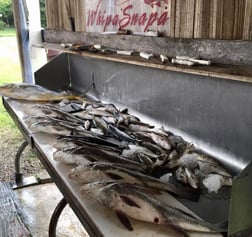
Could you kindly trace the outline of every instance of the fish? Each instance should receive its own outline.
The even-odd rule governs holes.
[[[71,129],[70,131],[69,127],[59,125],[59,124],[49,120],[45,117],[35,116],[31,116],[33,117],[26,117],[25,116],[24,121],[31,131],[31,132],[35,133],[39,132],[44,133],[55,135],[70,135],[71,133]]]
[[[177,170],[176,168],[175,175],[176,179],[185,184],[187,184],[187,176],[185,172],[185,168],[180,166],[180,168],[179,166]]]
[[[181,166],[190,170],[195,170],[193,169],[197,168],[203,173],[207,175],[207,174],[214,173],[229,177],[233,176],[221,166],[220,166],[218,162],[209,156],[202,154],[193,152],[191,153],[186,153],[177,159],[171,159],[167,165],[167,167],[171,168],[175,168],[176,167]]]
[[[151,142],[147,141],[142,141],[138,142],[140,145],[148,149],[154,153],[158,155],[166,154],[166,151],[164,149],[157,145]]]
[[[163,153],[159,155],[154,153],[146,147],[138,145],[129,144],[127,148],[123,150],[122,155],[132,160],[139,160],[141,164],[142,163],[150,165],[148,166],[152,168],[153,168],[156,166],[160,166],[165,162],[167,158],[167,154]]]
[[[199,161],[199,170],[205,174],[209,174],[214,173],[212,174],[217,174],[228,177],[232,177],[232,175],[226,170],[216,162],[216,163],[209,162],[205,161]]]
[[[89,114],[84,110],[82,111],[80,111],[71,113],[72,115],[79,119],[88,120],[92,120],[93,119],[93,115]]]
[[[87,184],[81,187],[81,191],[95,198],[98,202],[114,211],[120,221],[128,230],[132,231],[133,229],[129,217],[138,220],[166,226],[170,228],[177,234],[180,236],[190,237],[187,231],[200,232],[210,232],[217,233],[224,230],[219,229],[212,224],[196,218],[186,212],[171,206],[164,202],[158,199],[146,189],[140,188],[134,184],[126,183],[118,181],[114,182],[109,181],[107,184],[97,183],[96,182]]]
[[[225,181],[231,185],[232,175],[221,166],[220,166],[218,162],[211,157],[204,154],[200,152],[196,152],[182,154],[182,156],[178,158],[170,159],[166,166],[171,169],[175,169],[175,178],[184,184],[187,184],[193,188],[198,189],[204,187],[208,189],[208,190],[212,190],[216,192],[220,189],[220,187],[224,185]]]
[[[61,135],[70,135],[75,131],[77,134],[81,131],[85,131],[85,128],[82,126],[73,122],[55,118],[54,117],[44,116],[32,116],[34,117],[25,118],[25,121],[33,132],[41,132],[50,134]]]
[[[84,120],[77,117],[70,113],[66,112],[62,110],[58,107],[52,104],[47,104],[45,105],[41,105],[41,108],[46,108],[52,111],[57,114],[59,118],[63,118],[65,120],[75,122],[81,124],[83,124]]]
[[[53,157],[55,161],[60,161],[60,162],[65,164],[76,165],[85,164],[89,162],[91,162],[82,155],[80,154],[73,154],[73,153],[60,150],[58,150],[53,153]]]
[[[115,163],[119,163],[123,165],[128,164],[126,165],[131,165],[135,167],[135,170],[145,170],[148,168],[143,163],[140,167],[139,163],[135,162],[136,161],[129,160],[122,156],[117,154],[117,153],[112,151],[101,149],[99,148],[101,147],[96,147],[91,145],[89,146],[84,146],[74,149],[73,153],[72,151],[71,153],[74,155],[84,155],[88,160],[93,161],[99,161]]]
[[[139,145],[129,144],[126,150],[125,148],[122,153],[123,156],[128,157],[136,156],[137,154],[142,153],[148,156],[153,159],[156,159],[160,156],[156,154],[151,151],[145,147]]]
[[[74,135],[63,136],[59,136],[59,139],[65,141],[72,141],[77,144],[82,144],[83,142],[86,143],[86,142],[93,143],[97,145],[101,145],[106,146],[117,148],[125,148],[126,145],[122,142],[115,140],[110,139],[105,136],[99,135],[100,134],[95,134],[89,131],[84,130],[82,133]]]
[[[130,124],[136,124],[140,122],[140,119],[137,117],[133,115],[128,113],[120,112],[121,113],[117,114],[117,125],[122,124],[126,125],[127,127]]]
[[[194,173],[190,170],[187,168],[185,168],[185,172],[187,179],[188,184],[193,188],[196,189],[198,189],[198,180]]]
[[[181,187],[177,188],[177,187],[169,183],[162,182],[161,180],[132,169],[129,169],[117,166],[108,163],[106,164],[98,162],[93,162],[86,165],[82,165],[72,169],[69,174],[69,177],[78,181],[82,183],[88,183],[103,179],[110,179],[123,180],[127,182],[145,185],[156,189],[166,191],[176,195],[182,198],[190,199],[194,201],[198,200],[198,193],[192,191]]]
[[[81,111],[85,110],[84,109],[84,106],[82,104],[74,102],[69,102],[69,103],[62,105],[64,103],[59,103],[59,105],[60,109],[64,111],[65,112],[71,113],[75,113]]]
[[[167,165],[170,169],[180,166],[185,167],[183,168],[187,168],[191,170],[192,170],[198,166],[198,155],[196,154],[190,154],[188,153],[183,155],[178,159],[171,159]]]
[[[133,134],[137,136],[141,136],[139,137],[143,139],[147,138],[151,141],[158,145],[162,148],[168,151],[170,151],[172,149],[172,145],[171,144],[167,137],[159,134],[157,134],[154,132],[145,132],[141,131],[139,132],[134,132]]]
[[[81,99],[81,97],[80,96],[69,93],[63,92],[58,92],[47,89],[46,88],[36,84],[20,83],[9,83],[0,86],[0,94],[1,96],[19,100],[30,101],[39,102],[60,101],[64,99]]]
[[[104,119],[97,116],[94,116],[93,119],[94,124],[95,122],[96,127],[102,130],[103,134],[106,134],[108,131],[108,126]]]
[[[117,127],[111,124],[108,124],[108,131],[116,138],[120,140],[122,140],[134,143],[136,142],[134,138],[131,137],[131,136],[117,128]]]

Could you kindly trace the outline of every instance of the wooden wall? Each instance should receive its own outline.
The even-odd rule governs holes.
[[[93,5],[93,11],[99,9],[105,18],[105,21],[109,11],[111,15],[111,10],[121,18],[123,14],[123,8],[132,5],[132,8],[125,13],[131,12],[133,14],[139,13],[139,18],[144,14],[143,10],[147,15],[146,23],[150,15],[156,12],[160,16],[167,11],[168,16],[167,21],[163,24],[156,21],[148,28],[152,30],[158,30],[166,36],[173,38],[193,38],[216,39],[241,40],[252,40],[252,0],[91,0],[46,0],[47,18],[47,28],[54,30],[90,32],[98,32],[105,31],[101,27],[94,27],[96,26],[87,27],[87,23],[88,11],[90,16],[90,5]],[[120,26],[115,21],[113,25],[111,21],[111,27],[106,28],[106,31],[117,31]],[[145,27],[136,28],[129,24],[126,28],[133,31],[146,31]],[[116,12],[115,7],[120,5],[119,13]]]

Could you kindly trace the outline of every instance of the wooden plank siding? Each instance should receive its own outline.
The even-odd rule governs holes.
[[[166,0],[160,0],[161,5],[146,5],[146,1],[140,0],[141,3],[137,6],[134,5],[134,10],[138,8],[140,13],[143,9],[152,15],[154,11],[160,12],[160,8],[164,10],[168,7],[164,4],[169,4],[169,21],[167,24],[167,30],[164,35],[173,38],[193,38],[216,39],[241,40],[252,40],[252,0]],[[85,8],[85,0],[46,0],[46,6],[47,28],[53,30],[74,31],[85,32],[87,28],[86,25],[87,10]],[[160,26],[155,22],[151,29],[154,30],[159,30]],[[99,3],[98,0],[94,1],[94,6]],[[129,0],[122,3],[128,2],[130,4],[132,0]],[[132,13],[132,8],[127,11]],[[100,0],[103,3],[108,0]],[[97,32],[95,27],[93,32]],[[109,12],[109,8],[107,12],[103,10],[105,13]]]

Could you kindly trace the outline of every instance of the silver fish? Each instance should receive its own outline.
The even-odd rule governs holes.
[[[192,170],[198,166],[198,155],[196,154],[189,154],[187,153],[183,155],[178,159],[171,159],[168,164],[167,166],[170,168],[174,168],[180,166],[185,167],[183,168],[187,168],[191,170]]]
[[[200,171],[206,175],[212,173],[214,173],[229,177],[233,176],[229,173],[222,167],[218,164],[218,162],[206,155],[197,153],[184,153],[180,158],[176,159],[171,159],[167,165],[170,168],[174,168],[180,166],[181,166],[190,170],[194,170],[197,166],[198,167]]]
[[[228,177],[232,177],[232,175],[217,163],[214,163],[210,162],[212,163],[205,161],[199,161],[198,164],[199,162],[199,167],[200,171],[207,175],[208,174],[212,173],[217,174]]]
[[[111,113],[104,110],[100,110],[93,108],[91,109],[86,110],[87,113],[91,115],[98,116],[110,117],[114,115],[112,114]]]
[[[138,171],[117,166],[113,164],[106,164],[106,165],[94,162],[87,165],[77,167],[71,170],[69,177],[83,183],[88,183],[93,182],[99,180],[96,178],[94,181],[93,177],[97,177],[97,176],[102,175],[102,179],[107,178],[105,179],[110,179],[123,180],[126,182],[135,183],[148,186],[156,189],[170,192],[183,198],[194,200],[198,200],[198,194],[182,188],[178,188],[171,184],[163,182],[159,179],[146,175]],[[91,180],[87,179],[91,177],[93,178]],[[91,175],[93,172],[93,176]],[[87,175],[88,172],[88,177]]]
[[[90,162],[90,161],[86,159],[83,155],[77,154],[73,154],[69,152],[61,151],[63,150],[58,150],[53,153],[53,156],[54,160],[61,162],[65,164],[79,165],[83,164],[82,165],[87,163]]]
[[[160,156],[158,155],[157,155],[145,147],[138,145],[129,144],[128,147],[128,149],[124,149],[122,153],[123,156],[128,157],[136,156],[137,154],[142,153],[154,159],[156,159]]]
[[[83,191],[90,195],[105,206],[115,211],[119,219],[128,230],[133,230],[133,228],[128,217],[130,217],[134,219],[152,223],[167,226],[173,229],[177,234],[189,237],[189,234],[185,231],[204,232],[219,232],[219,230],[211,224],[195,218],[181,210],[170,206],[168,204],[157,199],[146,190],[144,189],[140,189],[133,184],[118,182],[112,182],[105,186],[95,183],[82,186],[80,191]]]
[[[112,134],[113,134],[114,137],[120,140],[122,140],[135,143],[135,139],[131,137],[131,136],[124,132],[119,129],[111,124],[109,124],[108,127],[108,131]]]
[[[181,167],[180,167],[175,171],[175,175],[176,179],[185,184],[187,184],[187,176],[185,172],[185,168]]]
[[[69,135],[71,134],[71,130],[68,128],[57,124],[50,121],[46,121],[30,120],[26,119],[25,121],[28,125],[31,131],[34,132],[38,132],[51,134],[56,135]]]
[[[190,170],[187,168],[185,168],[185,172],[187,179],[187,181],[192,188],[197,189],[198,189],[198,180],[194,173]]]
[[[72,113],[72,115],[79,119],[88,120],[92,120],[93,119],[93,115],[89,114],[85,111],[80,111]]]
[[[0,88],[0,95],[6,97],[14,99],[30,101],[42,102],[55,101],[60,101],[64,99],[80,99],[81,97],[76,95],[70,94],[63,92],[60,93],[50,90],[38,85],[25,83],[8,83],[10,84],[1,85]]]
[[[153,142],[158,145],[162,148],[168,151],[170,151],[172,148],[172,146],[167,137],[157,134],[153,132],[148,132],[144,131],[146,132],[140,131],[142,132],[137,132],[133,133],[134,135],[142,137],[144,140],[144,138],[148,138]]]
[[[95,116],[93,116],[93,122],[95,123],[96,127],[102,130],[103,134],[107,133],[108,129],[108,125],[107,124],[104,120],[105,119]]]

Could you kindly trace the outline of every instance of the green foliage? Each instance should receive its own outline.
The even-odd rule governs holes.
[[[1,20],[6,24],[6,26],[10,27],[11,25],[13,28],[14,24],[13,14],[12,7],[12,1],[10,0],[0,0],[0,14],[2,14]]]
[[[41,0],[39,1],[40,3],[40,7],[41,21],[41,27],[46,28],[46,13],[45,4],[45,0]]]
[[[4,30],[6,26],[5,21],[4,23],[1,19],[0,22],[0,30]]]
[[[0,19],[0,30],[4,29],[4,27],[14,27],[14,20],[12,6],[12,1],[10,0],[0,0],[0,14],[2,14],[2,16]],[[45,0],[39,0],[40,7],[41,21],[41,26],[44,28],[46,28],[46,13],[45,4]],[[2,22],[4,23],[1,23]]]

